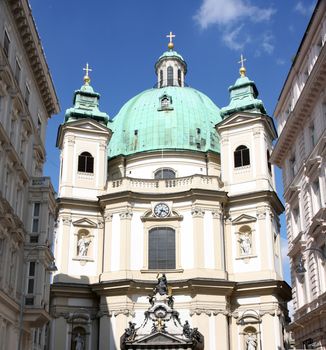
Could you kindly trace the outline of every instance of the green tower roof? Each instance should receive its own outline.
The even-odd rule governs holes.
[[[83,118],[90,118],[102,123],[107,124],[109,120],[109,116],[105,113],[99,110],[99,104],[100,94],[94,92],[93,88],[89,84],[89,78],[88,76],[83,79],[85,79],[85,83],[80,89],[75,91],[73,101],[74,106],[66,110],[65,117],[65,123],[77,120]]]
[[[219,137],[214,127],[221,119],[219,109],[206,95],[192,88],[186,87],[179,87],[167,86],[163,88],[147,90],[134,97],[125,104],[115,118],[110,126],[113,131],[113,135],[109,145],[109,156],[110,158],[120,155],[128,155],[140,152],[159,150],[192,150],[204,152],[210,150],[216,152],[220,152]]]
[[[229,87],[230,97],[230,102],[228,106],[221,108],[221,115],[223,119],[230,115],[236,112],[243,111],[266,114],[266,111],[262,101],[259,99],[257,99],[259,93],[255,84],[254,81],[249,80],[249,78],[245,76],[245,67],[240,70],[241,75],[236,81],[234,85]]]

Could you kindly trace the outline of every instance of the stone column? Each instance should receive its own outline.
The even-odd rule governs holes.
[[[130,261],[131,241],[131,225],[132,213],[130,208],[127,208],[124,212],[120,213],[120,270],[130,270]]]
[[[191,209],[191,213],[193,217],[193,222],[194,244],[194,265],[195,269],[201,269],[205,267],[204,254],[204,211],[201,207],[195,206]]]

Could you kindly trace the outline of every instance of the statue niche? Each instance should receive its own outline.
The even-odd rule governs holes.
[[[88,230],[82,229],[83,230],[79,230],[77,237],[77,256],[80,258],[82,258],[90,256],[89,247],[90,249],[91,239],[90,234]]]

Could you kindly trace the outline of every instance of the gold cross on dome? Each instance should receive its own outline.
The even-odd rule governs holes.
[[[243,57],[243,56],[241,53],[240,59],[241,60],[237,62],[240,63],[241,63],[241,68],[244,68],[244,63],[247,59]]]
[[[87,62],[86,64],[86,68],[83,68],[84,71],[86,71],[86,76],[89,76],[89,72],[93,71],[91,70],[93,69],[89,68],[89,64]]]
[[[239,71],[241,76],[241,77],[245,77],[246,69],[244,66],[244,63],[247,59],[243,57],[243,56],[241,53],[240,59],[241,60],[237,62],[241,64],[241,67]]]
[[[175,35],[171,32],[170,31],[169,35],[166,35],[167,38],[169,38],[169,42],[172,43],[173,43],[173,38],[177,36]]]

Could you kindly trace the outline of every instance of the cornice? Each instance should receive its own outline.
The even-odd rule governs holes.
[[[27,0],[9,0],[8,5],[16,25],[18,33],[23,45],[31,68],[49,118],[53,114],[59,113],[59,105],[54,86],[45,57],[40,38],[38,34],[29,4]]]

